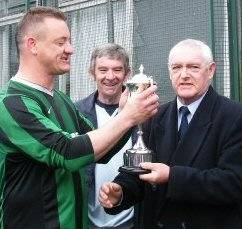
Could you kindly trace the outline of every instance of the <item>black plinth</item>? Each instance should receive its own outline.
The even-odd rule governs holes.
[[[134,166],[122,166],[120,167],[119,168],[119,172],[124,172],[130,174],[136,175],[143,174],[147,174],[151,172],[151,170],[144,169],[140,167]]]

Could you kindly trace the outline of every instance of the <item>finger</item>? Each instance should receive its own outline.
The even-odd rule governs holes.
[[[149,103],[152,104],[157,104],[155,103],[159,102],[159,96],[157,94],[153,94],[151,95],[147,98]]]
[[[108,195],[104,192],[101,190],[99,192],[99,197],[103,199],[104,200],[108,199]]]
[[[155,110],[152,110],[149,117],[151,117],[155,115],[158,111],[158,109],[153,109]]]
[[[156,112],[157,114],[158,108],[157,104],[152,104],[154,105],[149,105],[151,106],[147,107],[145,113],[149,116],[151,116],[155,114]]]
[[[140,174],[139,177],[141,180],[148,182],[152,182],[153,180],[153,175],[152,177],[151,173],[147,174]]]
[[[156,85],[152,85],[143,91],[142,92],[141,94],[140,92],[140,96],[144,98],[146,98],[151,95],[154,94],[157,89],[157,86]]]
[[[106,208],[112,208],[113,206],[109,200],[104,200],[100,198],[98,198],[99,201],[102,206]]]
[[[149,97],[145,99],[147,100],[143,100],[143,102],[146,108],[149,110],[153,109],[158,108],[159,104],[159,97],[156,95],[152,95]]]
[[[110,192],[110,189],[111,187],[109,183],[106,183],[102,185],[101,190],[107,194],[111,193]]]
[[[102,195],[99,195],[98,199],[101,204],[102,202],[102,206],[104,203],[106,206],[107,200],[105,197],[104,199]]]
[[[111,203],[109,199],[109,197],[110,196],[106,195],[106,193],[100,190],[98,199],[99,201],[102,205],[102,206],[106,205],[104,206],[110,207],[111,205],[110,206]]]

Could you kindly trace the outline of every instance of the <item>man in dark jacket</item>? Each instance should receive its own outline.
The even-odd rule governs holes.
[[[124,48],[117,44],[107,43],[108,44],[101,45],[95,48],[91,56],[89,72],[96,82],[97,86],[97,90],[87,97],[77,102],[76,106],[81,113],[82,113],[98,128],[102,126],[118,113],[119,101],[124,87],[123,85],[130,73],[129,57]],[[118,175],[118,168],[123,165],[123,154],[125,150],[132,147],[132,140],[131,137],[124,147],[112,157],[112,159],[106,164],[93,164],[87,168],[87,172],[89,179],[88,213],[90,222],[90,229],[107,228],[129,229],[133,227],[133,219],[134,211],[132,207],[114,216],[107,214],[103,209],[98,200],[99,189],[104,182],[111,181]]]
[[[151,173],[142,175],[138,177],[121,174],[115,178],[114,182],[104,184],[100,191],[100,201],[109,213],[113,214],[127,208],[144,199],[142,214],[138,223],[140,228],[189,229],[225,229],[230,228],[237,229],[242,228],[242,212],[240,206],[242,192],[242,106],[237,103],[217,94],[210,85],[216,68],[210,48],[201,41],[190,39],[180,42],[171,49],[169,56],[169,72],[172,85],[177,95],[175,100],[161,106],[156,116],[144,124],[144,138],[146,145],[155,152],[156,163],[141,163],[142,168],[150,169]]]

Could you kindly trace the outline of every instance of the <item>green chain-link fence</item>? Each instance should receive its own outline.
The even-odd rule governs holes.
[[[95,89],[95,84],[87,72],[91,52],[95,46],[109,41],[121,44],[129,51],[133,70],[137,73],[140,63],[144,65],[146,74],[153,76],[158,84],[161,102],[166,102],[174,97],[167,70],[167,59],[170,48],[181,39],[192,38],[203,40],[212,48],[217,65],[216,76],[213,83],[216,90],[221,94],[239,100],[240,96],[241,65],[241,28],[241,1],[235,0],[133,0],[78,0],[43,0],[39,1],[29,0],[0,0],[0,86],[2,86],[16,73],[18,62],[14,37],[17,22],[28,7],[39,5],[47,5],[59,8],[66,13],[72,37],[72,43],[76,49],[72,59],[72,67],[70,73],[59,77],[55,85],[70,95],[73,100],[84,97]]]

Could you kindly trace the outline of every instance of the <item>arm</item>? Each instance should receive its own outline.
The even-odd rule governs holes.
[[[143,182],[136,176],[124,173],[120,173],[114,180],[113,182],[104,183],[100,190],[99,200],[101,204],[105,209],[105,211],[109,214],[117,214],[124,210],[128,209],[129,208],[142,200],[144,196],[146,187],[145,188],[145,183]]]
[[[133,131],[133,128],[132,128],[130,129],[129,129],[117,143],[117,144],[108,151],[103,157],[96,161],[98,163],[102,163],[102,164],[106,163],[118,152],[122,149],[127,142],[131,136]]]
[[[167,185],[167,198],[171,199],[171,201],[195,204],[204,203],[202,204],[225,205],[229,205],[238,204],[241,198],[242,188],[242,130],[242,119],[237,111],[234,116],[235,117],[229,119],[233,122],[228,122],[222,127],[218,125],[220,128],[213,127],[219,131],[215,138],[212,138],[213,143],[211,148],[206,141],[199,155],[204,155],[199,158],[199,163],[196,159],[192,164],[186,165],[174,165],[170,167],[161,163],[146,163],[142,165],[142,167],[153,170],[151,174],[144,175],[140,176],[141,179],[153,184],[162,185],[162,186]],[[225,128],[226,130],[221,131],[221,128]],[[210,158],[208,163],[206,158]],[[200,165],[207,166],[204,168]],[[212,163],[212,157],[214,161]]]
[[[132,134],[133,130],[133,128],[132,128],[128,130],[124,135],[117,143],[114,147],[111,148],[102,158],[95,162],[102,163],[107,163],[116,153],[120,151],[126,143]],[[85,117],[83,113],[77,111],[79,118],[79,125],[82,130],[84,130],[84,133],[89,132],[87,131],[91,129],[94,130],[95,128],[93,124],[92,124],[90,120]]]
[[[37,102],[30,98],[23,96],[11,96],[6,98],[2,104],[1,109],[3,111],[0,123],[3,132],[9,137],[8,144],[12,147],[14,152],[23,152],[38,161],[43,162],[53,167],[57,167],[75,170],[92,162],[94,156],[98,159],[105,155],[117,142],[128,129],[137,122],[141,122],[156,112],[157,102],[157,96],[153,96],[153,99],[146,99],[148,95],[153,94],[156,88],[151,88],[150,90],[146,90],[138,96],[133,101],[129,101],[121,113],[110,122],[110,124],[99,130],[92,131],[87,134],[80,135],[66,132],[56,125],[47,117],[43,113]]]
[[[80,122],[79,126],[81,126],[81,129],[85,129],[85,125],[83,128],[83,124],[91,124],[93,130],[96,129],[97,123],[96,112],[94,104],[93,105],[95,98],[95,94],[94,93],[90,95],[86,98],[86,99],[78,101],[79,102],[75,103],[77,110],[78,115],[80,119],[79,124]],[[129,129],[111,150],[107,153],[100,159],[95,162],[99,163],[106,163],[118,152],[122,149],[127,142],[131,136],[133,132],[133,128]],[[119,105],[119,112],[123,108],[127,100],[127,98],[129,94],[127,88],[121,95]],[[88,132],[87,130],[85,133]]]
[[[4,99],[3,103],[1,104],[2,116],[0,120],[1,132],[0,136],[5,135],[5,145],[9,146],[9,153],[22,153],[36,160],[47,164],[48,166],[72,170],[76,170],[85,165],[92,162],[94,158],[93,155],[93,149],[89,138],[87,134],[79,135],[77,133],[68,133],[64,131],[45,115],[37,102],[30,98],[25,96],[13,95],[15,96],[10,96]]]
[[[156,86],[151,86],[143,92],[131,97],[132,98],[128,99],[124,107],[120,113],[111,120],[111,121],[101,128],[88,133],[94,149],[95,155],[95,159],[98,160],[104,156],[118,141],[131,127],[140,123],[141,123],[150,117],[154,115],[157,111],[158,101],[158,97],[154,93],[156,89]]]

